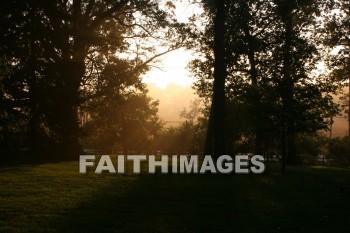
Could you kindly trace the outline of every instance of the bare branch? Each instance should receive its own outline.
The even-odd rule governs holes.
[[[149,37],[156,39],[157,40],[162,38],[160,38],[156,37],[152,35],[152,33],[143,26],[139,24],[135,23],[131,24],[127,24],[117,17],[112,17],[115,18],[122,26],[129,27],[139,27],[149,35]]]
[[[173,47],[161,53],[155,55],[147,60],[141,64],[136,66],[134,70],[136,71],[143,68],[151,62],[155,60],[155,59],[164,55],[168,53],[176,50],[182,47],[183,46],[178,45],[178,46]]]

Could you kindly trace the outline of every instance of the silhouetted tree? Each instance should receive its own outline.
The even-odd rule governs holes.
[[[225,127],[225,82],[227,74],[225,56],[225,23],[225,0],[215,0],[213,1],[204,1],[204,3],[208,9],[214,12],[209,16],[213,18],[213,26],[214,30],[213,47],[214,61],[213,63],[214,67],[213,78],[214,78],[212,90],[212,100],[205,146],[205,154],[214,154],[216,157],[226,153],[225,132],[226,132]]]
[[[324,3],[325,11],[324,17],[325,21],[320,30],[320,34],[325,46],[329,46],[332,50],[337,49],[339,50],[336,55],[329,56],[328,63],[328,68],[332,69],[331,78],[331,82],[337,82],[348,83],[348,93],[342,96],[343,103],[342,104],[344,109],[347,114],[348,120],[348,133],[350,136],[350,59],[349,55],[350,51],[350,22],[349,18],[350,12],[350,1],[346,0],[342,1],[337,0],[333,1],[328,1]]]
[[[327,128],[326,118],[337,113],[337,107],[330,94],[334,91],[334,84],[330,83],[323,76],[313,76],[312,71],[320,58],[317,53],[315,42],[307,33],[314,33],[314,24],[318,11],[314,1],[276,1],[272,2],[260,1],[232,1],[225,8],[226,12],[225,53],[228,77],[225,85],[227,98],[227,140],[229,144],[255,140],[255,153],[262,152],[263,144],[267,149],[272,137],[285,139],[280,135],[284,133],[287,137],[288,147],[283,154],[288,153],[288,161],[291,165],[296,163],[295,134],[305,132],[310,133]],[[213,48],[214,22],[208,19],[205,31],[199,34],[201,38],[197,47],[202,56],[191,63],[192,72],[198,79],[195,86],[200,96],[207,99],[211,96],[211,89],[214,63],[213,54],[208,48]],[[213,15],[213,8],[206,8],[205,14]]]
[[[177,25],[164,11],[160,9],[158,1],[132,1],[128,0],[112,1],[77,0],[69,1],[64,0],[56,1],[13,0],[7,1],[1,7],[1,14],[3,24],[1,42],[9,47],[7,55],[12,62],[14,71],[10,81],[12,84],[17,78],[19,86],[11,87],[4,99],[14,105],[9,107],[25,109],[30,119],[29,125],[31,130],[32,149],[41,151],[45,141],[47,148],[66,154],[76,154],[80,150],[79,139],[80,134],[78,112],[81,105],[86,101],[96,96],[90,93],[99,86],[95,79],[108,63],[112,56],[124,56],[132,60],[134,72],[140,75],[147,70],[147,64],[158,56],[153,54],[155,45],[161,46],[169,42],[169,37],[175,40],[174,31],[168,26]],[[178,40],[169,46],[171,51],[181,41]],[[140,40],[149,40],[149,43],[141,43]]]

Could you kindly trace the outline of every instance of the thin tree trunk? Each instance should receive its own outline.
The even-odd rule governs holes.
[[[350,140],[350,76],[349,79],[349,88],[348,92],[349,90],[348,96],[349,100],[348,101],[348,130],[349,142]]]
[[[259,93],[258,80],[257,82],[258,76],[256,68],[255,53],[254,44],[248,28],[247,28],[245,33],[246,33],[248,44],[248,57],[250,64],[250,75],[253,89],[255,90],[257,94],[256,99],[255,99],[253,104],[254,108],[254,113],[253,111],[254,116],[255,130],[255,147],[254,152],[257,156],[262,154],[263,136],[263,135],[260,124],[260,114],[261,114],[257,109],[260,104]]]
[[[37,54],[37,49],[34,42],[35,40],[34,36],[31,33],[30,42],[30,52],[29,56],[31,68],[30,75],[29,85],[30,115],[29,125],[30,145],[30,149],[33,154],[37,156],[44,156],[39,153],[43,145],[42,140],[40,140],[40,118],[39,107],[38,88],[37,79],[35,73],[35,67]],[[32,30],[35,30],[36,27],[35,22],[35,11],[37,10],[32,8],[30,11],[31,23]]]
[[[292,24],[292,20],[290,12],[286,17],[285,24],[285,39],[284,62],[284,80],[285,86],[284,84],[285,102],[285,107],[287,132],[286,137],[287,146],[286,163],[290,165],[297,165],[296,139],[295,141],[296,134],[295,129],[295,118],[293,114],[293,108],[292,104],[293,100],[294,84],[291,76],[292,69],[291,64],[293,63],[291,54],[292,48],[292,39],[293,31]]]
[[[259,130],[257,128],[256,132],[254,153],[256,154],[254,155],[262,155],[263,153],[263,133]]]
[[[291,81],[291,40],[292,32],[291,11],[290,9],[286,9],[285,15],[282,16],[284,23],[284,28],[285,32],[284,39],[283,62],[283,69],[282,92],[282,118],[281,116],[282,132],[281,144],[282,148],[282,170],[284,173],[286,165],[288,157],[289,157],[288,150],[286,150],[286,143],[288,136],[290,128],[289,124],[290,122],[290,102],[292,92]],[[288,7],[287,3],[284,7]]]
[[[296,132],[294,131],[288,134],[287,143],[288,152],[287,157],[287,164],[290,165],[297,165],[298,161],[297,160],[296,152],[297,154],[296,147]]]
[[[256,68],[255,53],[254,44],[248,28],[246,28],[245,31],[248,43],[248,57],[250,65],[250,77],[252,82],[252,86],[254,90],[258,94],[258,89],[259,89],[258,85],[257,76],[258,76]],[[255,146],[254,153],[257,155],[261,155],[262,153],[263,136],[260,124],[260,120],[259,119],[261,114],[257,109],[260,104],[259,94],[257,97],[253,102],[254,109],[253,109],[255,129]]]
[[[255,145],[254,152],[257,156],[262,154],[263,140],[263,133],[261,129],[260,122],[260,114],[262,113],[257,110],[260,104],[259,92],[258,81],[258,73],[256,68],[255,49],[254,37],[251,34],[251,29],[249,25],[249,21],[251,18],[249,11],[249,6],[246,1],[242,1],[242,9],[244,16],[243,18],[246,20],[243,25],[244,34],[247,41],[248,47],[248,53],[247,53],[250,66],[250,70],[249,71],[250,77],[254,91],[257,93],[256,98],[253,103],[253,112],[255,128]]]
[[[207,155],[211,155],[213,152],[213,128],[214,130],[213,123],[213,115],[214,107],[212,103],[212,106],[210,108],[209,118],[208,120],[206,136],[205,141],[204,154]]]

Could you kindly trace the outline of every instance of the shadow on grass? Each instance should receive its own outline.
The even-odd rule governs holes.
[[[93,199],[80,208],[74,210],[64,217],[53,222],[50,228],[60,229],[57,232],[220,232],[223,226],[222,222],[233,212],[228,206],[234,206],[235,198],[228,198],[235,194],[232,189],[228,189],[226,185],[229,185],[231,177],[228,176],[222,177],[221,182],[214,182],[212,176],[180,175],[140,175],[137,180],[132,182],[132,188],[122,195],[117,188],[118,182],[118,178],[107,188],[99,191],[95,193]]]
[[[169,232],[270,232],[349,232],[350,195],[338,190],[349,177],[349,172],[331,176],[326,173],[319,178],[319,172],[308,172],[292,171],[283,175],[277,172],[270,172],[260,175],[140,175],[130,184],[127,192],[123,192],[117,187],[120,185],[118,177],[107,187],[95,192],[92,199],[75,209],[49,223],[48,228],[55,229],[59,232],[148,232],[152,233]]]

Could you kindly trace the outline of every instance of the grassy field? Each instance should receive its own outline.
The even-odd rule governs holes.
[[[241,233],[250,232],[318,232],[350,232],[350,170],[334,168],[312,167],[288,168],[287,174],[281,174],[277,167],[269,167],[263,175],[144,175],[79,174],[77,162],[58,163],[0,168],[0,232],[137,232],[155,233],[160,232],[209,232],[222,233],[237,232]]]

